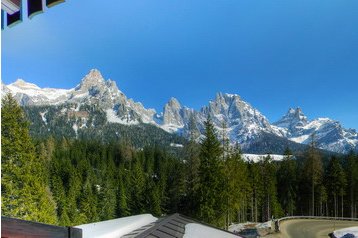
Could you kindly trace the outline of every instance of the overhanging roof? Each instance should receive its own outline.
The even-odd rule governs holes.
[[[4,25],[5,20],[8,27],[13,26],[22,21],[23,17],[23,14],[25,14],[23,4],[26,4],[27,14],[28,17],[31,18],[36,15],[43,12],[45,8],[45,4],[47,7],[51,7],[57,4],[64,2],[66,0],[10,0],[1,0],[1,28],[4,29],[5,23]]]

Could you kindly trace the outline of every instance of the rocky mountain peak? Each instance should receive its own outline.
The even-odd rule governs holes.
[[[82,79],[80,84],[76,87],[76,90],[87,90],[93,87],[96,87],[105,86],[105,81],[102,75],[99,70],[95,69],[91,69],[89,73]]]
[[[307,118],[302,111],[301,108],[298,107],[294,109],[292,108],[291,107],[288,111],[280,120],[275,123],[274,124],[274,125],[285,128],[302,127],[308,124],[308,122]]]
[[[103,77],[101,73],[98,69],[91,69],[89,73],[88,73],[86,77],[92,78],[96,78],[104,80],[103,79]]]
[[[176,98],[172,97],[171,97],[167,104],[165,105],[174,109],[178,109],[182,108],[181,104],[179,102]]]
[[[183,112],[182,107],[178,100],[176,98],[172,97],[166,105],[164,106],[163,119],[164,124],[172,125],[179,128],[184,126],[184,124],[182,114]]]
[[[215,98],[214,101],[210,101],[211,107],[216,108],[216,110],[224,108],[224,110],[228,109],[226,108],[233,104],[240,104],[242,101],[239,95],[235,94],[222,93],[221,92],[217,93]]]
[[[302,111],[303,110],[299,107],[295,108],[297,109],[290,108],[288,112],[287,111],[287,115],[291,115],[296,118],[299,119],[301,119],[306,118],[306,117]]]

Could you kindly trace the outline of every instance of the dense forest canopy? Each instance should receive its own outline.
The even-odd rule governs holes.
[[[209,117],[205,124],[205,138],[197,143],[197,134],[194,130],[190,135],[190,141],[177,154],[158,144],[149,144],[141,148],[135,147],[130,141],[122,140],[100,141],[85,139],[58,138],[52,136],[34,139],[29,135],[29,124],[22,109],[11,96],[7,95],[2,102],[1,126],[2,204],[2,215],[29,220],[69,226],[105,220],[142,213],[150,213],[157,216],[179,212],[220,227],[225,227],[234,222],[252,221],[256,222],[289,215],[305,215],[358,217],[358,156],[353,153],[341,156],[325,157],[316,149],[313,141],[303,156],[294,156],[287,147],[283,161],[273,161],[269,155],[256,163],[243,160],[239,145],[230,145],[224,133],[216,130]]]

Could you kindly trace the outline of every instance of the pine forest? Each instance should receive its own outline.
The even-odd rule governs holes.
[[[199,139],[194,127],[191,131],[190,139],[180,151],[171,151],[159,144],[149,144],[139,148],[124,140],[98,141],[94,139],[79,139],[51,136],[40,138],[31,137],[29,131],[29,122],[23,110],[9,94],[2,100],[1,119],[2,215],[22,219],[66,226],[76,225],[145,213],[150,213],[157,217],[178,212],[219,227],[226,228],[232,223],[268,221],[273,218],[296,215],[307,215],[341,217],[358,217],[358,155],[352,152],[345,155],[328,156],[321,153],[315,146],[314,138],[306,151],[300,155],[294,155],[287,147],[283,161],[275,161],[268,155],[258,162],[243,160],[239,144],[234,145],[230,144],[225,133],[216,129],[209,117],[205,123],[205,133],[203,138]]]

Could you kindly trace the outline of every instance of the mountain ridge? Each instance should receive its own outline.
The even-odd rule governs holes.
[[[300,108],[291,108],[281,119],[274,123],[270,123],[268,119],[259,111],[246,102],[238,94],[217,93],[214,99],[209,101],[208,105],[204,106],[199,110],[195,110],[182,105],[176,98],[171,97],[163,108],[163,112],[158,113],[155,109],[145,108],[143,104],[127,97],[117,86],[116,82],[110,79],[105,80],[99,70],[93,68],[88,74],[84,76],[78,85],[70,89],[41,88],[34,84],[20,80],[8,85],[2,84],[2,93],[11,92],[19,103],[23,106],[36,106],[70,104],[78,105],[71,109],[76,115],[82,105],[90,105],[100,108],[105,112],[107,123],[117,123],[125,125],[137,125],[141,123],[151,124],[171,133],[187,136],[190,122],[194,120],[195,126],[201,135],[204,129],[204,121],[210,116],[219,133],[229,138],[232,143],[238,142],[244,149],[257,142],[265,134],[274,135],[301,144],[309,144],[313,134],[319,148],[345,154],[351,149],[358,150],[358,135],[355,129],[344,129],[339,122],[328,118],[320,118],[309,121]],[[42,111],[41,116],[44,122],[48,119]],[[74,125],[73,130],[79,127]],[[85,127],[90,126],[85,123]]]

